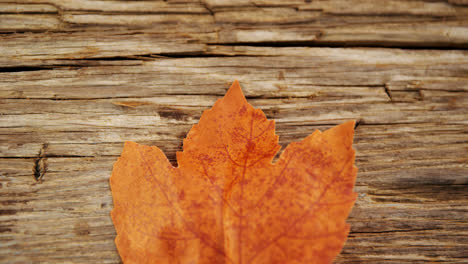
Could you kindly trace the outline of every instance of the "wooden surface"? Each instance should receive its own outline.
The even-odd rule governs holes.
[[[346,244],[335,263],[466,263],[468,259],[468,108],[468,24],[468,0],[384,0],[277,1],[269,0],[234,1],[220,0],[117,1],[23,0],[16,3],[0,0],[0,263],[120,263],[114,243],[115,232],[109,214],[113,204],[108,181],[112,167],[126,139],[162,148],[175,165],[175,152],[181,150],[182,140],[201,114],[223,95],[234,78],[239,80],[250,103],[275,119],[282,146],[301,139],[316,129],[325,129],[347,120],[357,119],[355,145],[359,169],[356,190],[360,195],[349,219],[352,229]]]

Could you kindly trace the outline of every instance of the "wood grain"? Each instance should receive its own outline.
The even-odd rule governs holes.
[[[23,0],[0,2],[0,263],[120,263],[114,243],[115,233],[109,214],[113,204],[108,181],[112,167],[127,140],[161,147],[174,165],[176,151],[181,151],[183,138],[202,113],[223,95],[233,80],[238,78],[250,103],[264,111],[276,124],[282,147],[301,139],[316,129],[323,130],[347,120],[357,120],[355,143],[358,172],[356,191],[360,194],[349,220],[352,226],[351,235],[335,263],[465,263],[468,258],[468,136],[467,131],[468,109],[468,22],[468,2],[463,0],[436,1],[408,0],[301,1],[297,0],[276,1],[270,0],[233,1],[221,0],[115,1]]]

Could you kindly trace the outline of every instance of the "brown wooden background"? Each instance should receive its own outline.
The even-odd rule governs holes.
[[[360,195],[350,218],[352,232],[336,263],[468,263],[468,137],[467,132],[468,106],[468,1],[464,0],[282,0],[187,0],[143,1],[1,0],[0,5],[0,263],[116,263],[120,261],[113,241],[115,233],[109,214],[112,202],[108,181],[112,167],[126,139],[159,146],[175,164],[175,152],[181,149],[182,140],[203,111],[223,95],[234,78],[239,80],[250,102],[276,121],[281,145],[303,138],[315,129],[325,129],[347,120],[357,119],[355,143],[359,170],[356,190]]]

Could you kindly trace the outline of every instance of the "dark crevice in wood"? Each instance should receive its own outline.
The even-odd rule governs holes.
[[[39,29],[0,29],[0,35],[6,35],[27,34],[35,34],[54,33],[73,33],[84,32],[85,30],[79,28],[59,29],[41,29],[37,28]],[[73,24],[71,23],[66,23],[69,24]]]
[[[162,95],[179,96],[211,96],[215,97],[224,96],[224,94],[219,93],[209,93],[211,92],[203,93],[180,93],[174,92],[176,93],[166,93],[162,94],[158,93],[150,95],[144,96],[113,96],[91,97],[76,97],[72,98],[68,97],[67,98],[61,97],[55,97],[51,98],[43,97],[39,98],[39,97],[34,98],[14,97],[4,97],[0,99],[21,100],[40,100],[63,101],[78,101],[82,100],[87,101],[92,100],[96,100],[119,99],[135,99],[144,98],[157,97]]]
[[[37,67],[39,66],[14,66],[12,67],[0,67],[0,73],[5,72],[20,72],[33,71],[50,70],[54,68],[50,67],[47,67],[43,66]]]
[[[71,60],[79,62],[80,61],[86,62],[87,61],[143,61],[161,59],[166,59],[189,58],[204,58],[211,57],[215,58],[230,57],[260,57],[255,55],[237,55],[235,54],[231,55],[221,54],[211,53],[213,54],[205,53],[159,53],[155,54],[142,54],[123,56],[99,57],[88,58],[76,59],[68,59],[64,58],[59,60],[66,61]],[[88,65],[84,65],[75,64],[71,65],[61,64],[56,67],[88,67]],[[127,66],[133,66],[132,64]],[[91,67],[94,65],[89,65]]]
[[[213,10],[205,0],[201,0],[200,3],[211,15],[212,16],[214,17],[215,12]]]
[[[1,209],[0,212],[0,216],[14,215],[18,212],[16,210],[10,209]]]
[[[434,122],[423,122],[425,121],[420,122],[412,121],[414,122],[407,121],[409,122],[367,122],[363,119],[360,119],[360,126],[364,125],[369,126],[382,126],[401,125],[406,125],[413,124],[411,125],[422,124],[432,124],[439,125],[442,123]],[[461,125],[461,123],[444,122],[443,125]]]
[[[416,88],[418,89],[411,90],[395,89],[391,89],[391,91],[396,92],[418,92],[418,93],[422,91],[441,92],[454,93],[464,93],[468,92],[468,90],[460,89],[436,89],[420,88]]]
[[[41,182],[47,170],[47,166],[46,159],[47,159],[46,152],[48,145],[47,143],[44,143],[39,152],[38,157],[34,160],[33,175],[36,181]]]
[[[82,100],[86,101],[93,100],[119,99],[133,99],[157,97],[162,94],[152,94],[154,95],[142,96],[117,96],[111,97],[107,96],[99,97],[87,97],[65,98],[58,97],[50,98],[35,98],[13,97],[4,97],[0,99],[4,100],[40,100],[65,101],[77,101]],[[252,100],[259,99],[269,99],[273,100],[278,99],[310,99],[311,97],[310,95],[298,96],[290,96],[284,95],[274,96],[276,95],[271,96],[264,94],[266,95],[245,95],[246,99]],[[221,97],[225,95],[222,93],[180,93],[172,93],[168,92],[163,95],[178,96],[200,96]],[[355,85],[351,87],[375,87],[366,85],[363,86]],[[5,115],[17,115],[15,114],[2,114]],[[333,85],[333,87],[339,86],[341,85]],[[337,96],[336,98],[341,98]]]
[[[191,112],[180,110],[176,108],[166,107],[160,107],[162,108],[158,109],[158,114],[162,117],[168,119],[172,119],[180,121],[187,121],[188,119],[193,113]]]
[[[45,158],[87,158],[91,158],[96,156],[88,155],[63,155],[47,154],[47,156],[42,157]],[[38,156],[0,156],[0,159],[13,159],[11,160],[20,159],[29,159],[34,158],[34,164],[39,163],[39,159]],[[114,155],[98,155],[101,156],[116,156]],[[82,143],[73,143],[76,144],[84,144]],[[34,171],[35,172],[36,172],[35,168]]]
[[[56,11],[45,11],[41,12],[35,11],[24,11],[20,12],[0,12],[0,15],[12,15],[10,14],[17,15],[44,15],[53,14],[57,14],[60,12]]]
[[[303,4],[295,3],[282,3],[279,1],[274,4],[270,4],[261,2],[257,3],[254,1],[250,1],[247,5],[243,3],[239,3],[238,5],[225,3],[221,5],[216,6],[216,10],[217,9],[224,11],[231,9],[238,9],[255,7],[260,8],[293,8],[299,11],[324,11],[323,8],[311,8],[306,5],[307,9],[301,10],[299,8]],[[449,5],[454,6],[468,6],[468,2],[462,2],[465,0],[421,0],[424,2],[434,3],[435,2],[443,2]],[[313,2],[313,0],[304,0],[304,4],[309,4]],[[347,15],[347,13],[340,12],[335,15]],[[363,12],[363,14],[371,15],[374,13],[368,12]],[[374,15],[385,15],[385,13],[379,12]],[[402,15],[402,13],[394,14],[396,13],[389,13],[392,15]],[[439,14],[430,14],[433,16],[437,16]],[[327,14],[335,14],[335,13],[327,12]],[[407,13],[410,15],[417,16],[411,13]],[[349,14],[356,15],[355,13],[351,13]],[[442,15],[441,15],[441,17],[447,17]]]
[[[84,58],[77,60],[80,61],[121,61],[128,61],[128,60],[132,61],[139,60],[143,60],[139,57],[143,57],[143,55],[135,55],[131,56],[120,56],[106,57],[102,57]],[[61,59],[65,61],[68,59],[64,58],[66,59]],[[65,67],[68,65],[60,65]],[[74,60],[76,59],[71,59]],[[72,65],[75,66],[77,65]]]
[[[312,97],[310,95],[300,96],[270,96],[266,94],[263,95],[245,95],[245,98],[249,100],[262,99],[273,99],[271,100],[278,99],[308,99]]]
[[[208,15],[208,13],[206,12],[189,12],[167,11],[111,11],[91,10],[87,10],[83,9],[79,11],[66,11],[67,14],[77,15],[81,15],[96,14],[104,16],[123,15],[133,15],[137,16],[144,15]]]
[[[400,11],[396,12],[366,12],[365,15],[361,13],[361,14],[342,12],[326,12],[327,15],[335,17],[364,17],[362,16],[369,17],[395,17],[416,18],[426,18],[429,20],[436,21],[440,19],[444,19],[446,20],[453,19],[457,19],[458,17],[455,13],[454,15],[442,14],[416,14],[409,12]],[[323,11],[321,10],[306,9],[308,10],[300,10],[303,11]]]
[[[361,121],[359,118],[358,120],[356,120],[354,128],[354,130],[358,130],[357,129],[360,125]]]
[[[0,226],[0,233],[7,233],[12,232],[12,229],[8,227],[2,226]]]
[[[156,56],[160,56],[168,58],[197,58],[216,57],[260,57],[256,55],[242,55],[232,54],[234,55],[221,54],[211,53],[213,54],[205,53],[192,53],[194,54],[182,53],[179,54],[175,53],[158,53],[160,54],[156,54]]]
[[[230,42],[218,43],[208,42],[207,45],[230,46],[242,46],[265,47],[312,47],[335,48],[394,48],[412,50],[468,50],[466,43],[435,43],[423,42],[413,43],[411,42],[405,43],[393,41],[384,42],[380,41],[379,42],[355,41],[344,42],[338,41],[319,41],[309,40],[299,41],[295,40],[293,41],[273,41],[251,42]]]
[[[196,52],[196,53],[189,52],[185,53],[166,53],[148,54],[136,55],[121,57],[101,57],[85,59],[83,60],[146,60],[163,59],[168,58],[166,59],[177,58],[195,58],[218,57],[259,57],[256,55],[236,55],[238,54],[229,55],[225,54],[207,53]]]
[[[384,91],[390,100],[391,101],[393,101],[392,97],[391,92],[387,84],[384,84]]]
[[[375,231],[364,231],[366,232],[360,231],[352,231],[350,232],[350,236],[354,234],[381,234],[390,233],[409,232],[413,232],[430,231],[443,230],[443,228],[432,228],[430,229],[411,229],[397,230],[393,230]]]

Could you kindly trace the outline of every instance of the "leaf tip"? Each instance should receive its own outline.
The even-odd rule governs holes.
[[[235,80],[230,87],[226,93],[224,97],[225,98],[231,98],[228,100],[237,100],[235,101],[241,100],[246,101],[245,97],[242,91],[240,84],[238,80]]]
[[[356,124],[356,120],[351,120],[349,121],[348,121],[342,124],[345,128],[346,127],[347,130],[350,130],[354,132],[355,130]]]
[[[127,148],[132,147],[137,145],[139,144],[133,141],[125,141],[124,144],[124,149]]]

